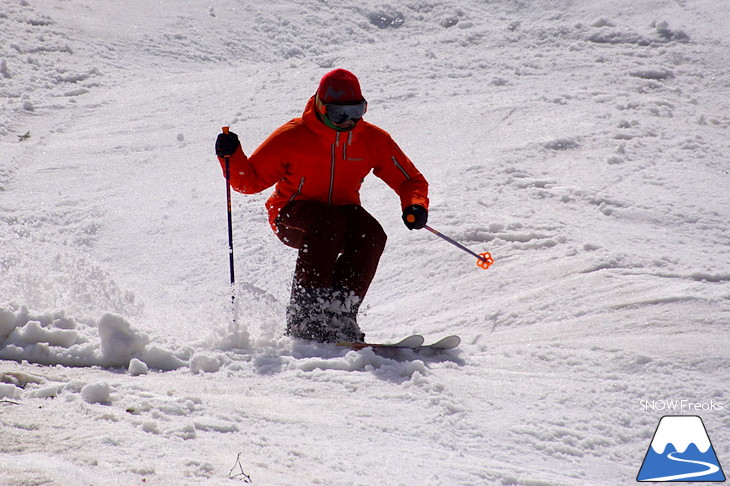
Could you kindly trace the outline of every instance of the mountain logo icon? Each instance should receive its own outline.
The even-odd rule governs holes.
[[[722,482],[726,479],[708,435],[704,424],[699,416],[664,416],[660,420],[637,477],[638,482]]]

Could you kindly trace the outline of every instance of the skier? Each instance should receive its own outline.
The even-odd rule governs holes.
[[[244,154],[237,135],[231,132],[219,134],[214,148],[225,173],[225,158],[229,159],[231,188],[246,194],[259,193],[275,184],[275,190],[266,203],[270,224],[278,238],[285,244],[299,250],[286,317],[288,336],[322,342],[361,342],[365,339],[357,322],[358,310],[374,276],[386,242],[386,235],[380,224],[360,204],[359,191],[364,178],[371,170],[400,196],[403,221],[410,230],[424,228],[428,214],[428,183],[387,132],[361,119],[368,107],[356,76],[345,69],[336,69],[323,76],[316,92],[308,101],[301,117],[293,119],[276,130],[248,157]]]

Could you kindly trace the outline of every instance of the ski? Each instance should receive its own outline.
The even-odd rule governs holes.
[[[429,345],[422,345],[417,349],[423,349],[446,350],[455,348],[460,345],[461,339],[458,335],[450,335],[439,340]]]
[[[369,347],[378,348],[406,348],[415,349],[423,345],[425,338],[419,335],[411,335],[395,343],[379,343],[357,342],[343,342],[337,343],[337,346],[349,347],[357,350]]]
[[[398,349],[411,349],[416,351],[421,350],[447,350],[455,348],[461,343],[461,338],[455,335],[451,335],[443,338],[431,344],[424,344],[425,340],[423,336],[419,335],[411,335],[395,343],[380,343],[358,342],[343,342],[337,343],[337,346],[348,347],[357,350],[363,349],[369,347],[375,348]]]

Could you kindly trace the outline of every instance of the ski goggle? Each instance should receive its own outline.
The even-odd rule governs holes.
[[[345,104],[325,104],[324,106],[326,115],[331,122],[335,124],[342,124],[349,120],[357,120],[361,119],[367,110],[367,101],[363,100],[364,101]]]

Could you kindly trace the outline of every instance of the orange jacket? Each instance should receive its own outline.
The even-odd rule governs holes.
[[[280,210],[291,200],[313,200],[335,205],[360,204],[359,190],[366,175],[371,171],[389,185],[400,197],[402,209],[416,203],[428,208],[428,183],[386,131],[362,120],[351,131],[339,132],[328,127],[319,120],[314,111],[314,96],[308,101],[302,117],[293,119],[275,131],[247,158],[240,147],[230,158],[230,184],[234,190],[249,194],[258,193],[276,184],[275,190],[266,203],[271,226],[276,231],[275,222]],[[223,157],[219,159],[225,175],[225,163]]]

